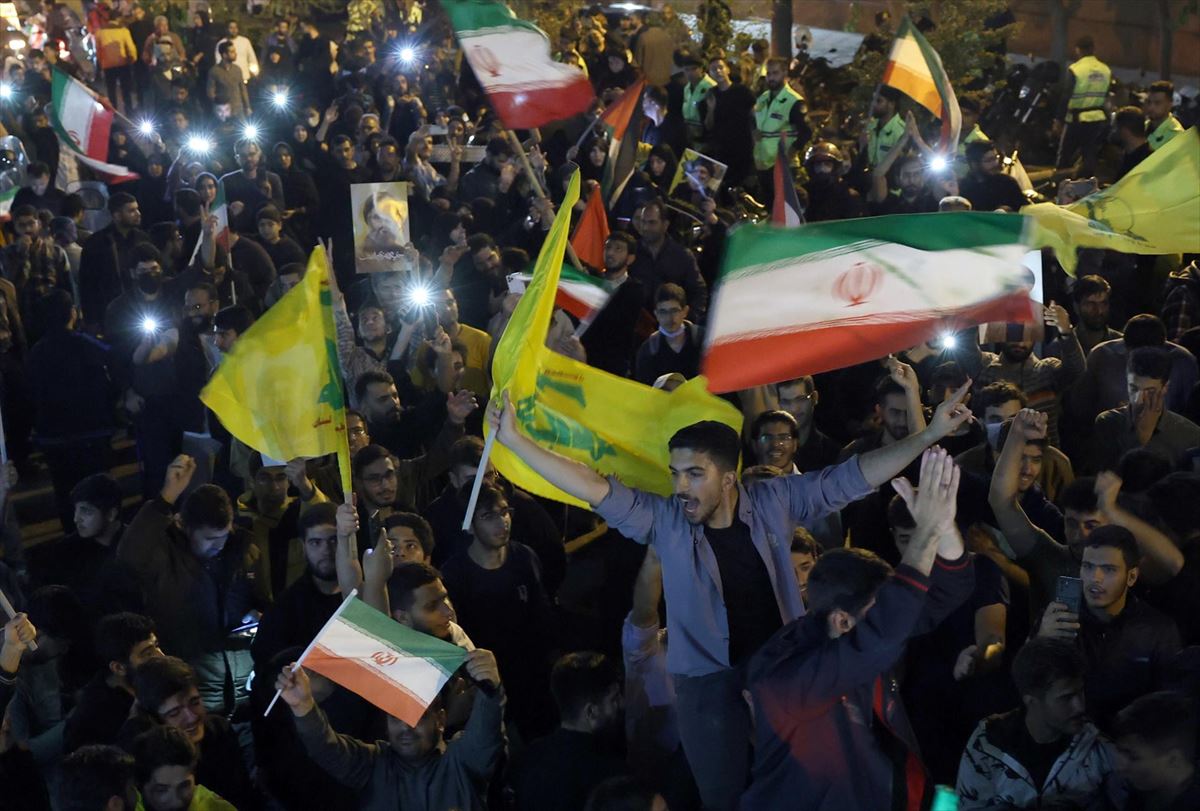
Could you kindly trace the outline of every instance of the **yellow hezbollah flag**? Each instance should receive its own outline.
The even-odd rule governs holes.
[[[237,342],[199,395],[234,437],[268,457],[283,460],[337,453],[344,493],[350,495],[349,455],[345,423],[345,403],[337,354],[328,265],[324,249],[319,246],[311,253],[304,279],[269,309]]]
[[[1063,268],[1074,276],[1076,264],[1075,248],[1096,248],[1147,255],[1200,252],[1200,133],[1193,127],[1154,152],[1117,183],[1067,206],[1044,203],[1022,208],[1021,214],[1032,216],[1036,223],[1036,245],[1053,247]]]
[[[741,434],[742,415],[734,406],[708,393],[704,377],[696,378],[670,393],[598,370],[549,350],[544,346],[555,304],[555,295],[569,233],[570,213],[579,196],[580,179],[576,171],[551,230],[538,257],[533,276],[497,346],[493,362],[493,399],[506,389],[515,408],[517,422],[523,432],[542,447],[581,462],[603,475],[616,474],[626,485],[665,495],[672,489],[668,466],[668,440],[678,429],[704,419],[725,422]],[[500,472],[517,486],[544,497],[579,506],[588,506],[551,485],[497,442],[491,456]]]

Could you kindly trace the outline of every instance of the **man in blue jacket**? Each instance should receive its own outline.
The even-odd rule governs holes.
[[[972,416],[964,404],[966,384],[938,407],[929,427],[896,442],[811,474],[778,477],[744,487],[737,481],[741,439],[733,428],[717,422],[700,422],[678,430],[669,443],[674,497],[665,497],[630,488],[612,476],[606,478],[586,466],[542,448],[522,433],[507,395],[489,408],[489,422],[499,441],[551,484],[588,504],[615,530],[635,541],[653,545],[662,562],[668,633],[667,668],[675,683],[682,743],[706,809],[732,809],[745,786],[749,765],[750,715],[743,696],[746,664],[763,642],[782,626],[806,613],[789,554],[795,527],[837,511],[892,479],[921,453]]]
[[[954,522],[959,470],[943,448],[927,450],[922,458],[919,493],[905,478],[892,481],[917,523],[913,536],[896,570],[866,549],[839,549],[823,554],[811,573],[808,586],[808,615],[785,626],[764,644],[748,665],[747,682],[754,703],[757,737],[751,786],[741,798],[742,810],[788,808],[794,811],[845,811],[851,809],[913,809],[927,807],[932,792],[892,671],[911,637],[929,631],[972,593],[975,571]]]

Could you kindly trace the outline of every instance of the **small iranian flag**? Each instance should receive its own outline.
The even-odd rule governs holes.
[[[216,229],[214,233],[214,242],[228,253],[230,231],[229,214],[223,182],[218,181],[217,188],[217,194],[209,208],[209,214],[216,218]],[[202,233],[194,247],[189,263],[194,262],[199,253],[203,239]],[[232,288],[236,290],[236,284]]]
[[[1028,250],[1027,217],[978,211],[878,217],[813,224],[785,230],[767,225],[742,227],[730,235],[709,318],[704,368],[712,392],[728,392],[867,362],[934,338],[942,331],[954,331],[989,321],[1028,322],[1035,317],[1030,295],[1034,277],[1021,261]]]
[[[352,596],[346,599],[320,632],[300,664],[324,676],[359,695],[386,712],[412,726],[416,724],[447,681],[465,660],[467,653],[465,649],[406,627]]]
[[[559,278],[555,304],[583,321],[590,321],[605,305],[612,294],[612,286],[602,278],[582,272],[564,263]],[[511,288],[521,293],[529,284],[533,276],[527,272],[512,274],[509,278]]]
[[[100,102],[97,95],[86,86],[59,69],[54,69],[52,73],[52,98],[49,117],[60,138],[73,145],[76,151],[93,160],[102,162],[106,160],[109,146],[109,138],[114,115],[113,111]]]
[[[13,202],[18,191],[18,187],[14,187],[4,192],[0,193],[0,221],[8,221],[11,217],[11,210]]]
[[[610,106],[600,115],[599,123],[609,141],[608,154],[601,185],[606,203],[611,209],[637,166],[637,138],[627,137],[630,124],[636,116],[641,116],[641,96],[645,86],[645,79],[640,79],[632,85]]]
[[[897,33],[883,74],[882,83],[903,92],[939,119],[942,125],[940,146],[944,150],[951,150],[957,147],[961,125],[961,116],[955,94],[939,56],[909,19],[905,16]]]
[[[494,0],[442,0],[442,5],[448,14],[465,56],[499,117],[509,129],[530,129],[586,111],[595,96],[586,75],[576,68],[552,60],[549,37],[539,27],[518,18],[504,3]]]

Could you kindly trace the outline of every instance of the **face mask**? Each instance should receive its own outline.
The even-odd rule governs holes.
[[[137,286],[142,293],[149,295],[157,294],[161,288],[162,281],[161,274],[157,273],[146,273],[137,277],[136,282]]]

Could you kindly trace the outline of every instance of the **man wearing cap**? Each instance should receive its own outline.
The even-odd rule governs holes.
[[[258,240],[270,257],[275,268],[280,268],[292,263],[304,263],[306,259],[303,250],[295,240],[282,234],[283,218],[279,209],[274,204],[267,204],[261,208],[256,216],[257,231],[259,236]]]

